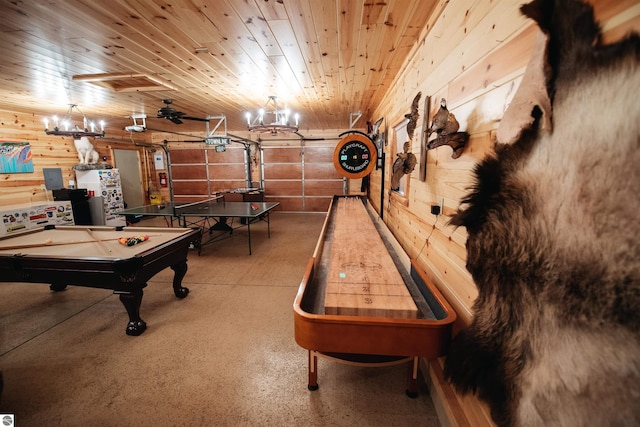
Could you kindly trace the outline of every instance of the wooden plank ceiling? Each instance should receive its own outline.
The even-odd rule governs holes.
[[[156,116],[163,99],[173,99],[172,107],[190,116],[203,117],[225,114],[230,131],[246,129],[245,111],[255,112],[271,96],[277,96],[278,103],[300,113],[300,129],[348,129],[350,112],[363,112],[360,128],[381,100],[435,7],[436,0],[178,0],[170,2],[159,0],[46,0],[0,0],[0,110],[64,116],[69,104],[76,104],[91,119],[105,118],[109,127],[133,124],[128,118],[135,114],[147,114],[147,127],[175,130],[177,125]]]

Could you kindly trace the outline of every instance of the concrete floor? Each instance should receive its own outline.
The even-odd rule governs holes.
[[[406,365],[379,368],[353,367],[321,358],[319,362],[319,391],[307,390],[307,351],[294,342],[292,304],[307,262],[312,253],[325,217],[319,214],[289,214],[276,212],[271,215],[271,239],[266,238],[266,223],[252,225],[253,256],[248,255],[247,242],[241,230],[234,232],[234,237],[205,247],[199,257],[195,251],[189,253],[189,270],[182,284],[192,291],[183,301],[174,297],[171,287],[173,272],[168,269],[153,277],[145,291],[140,314],[149,327],[139,338],[125,335],[126,313],[117,296],[106,290],[75,287],[53,294],[45,284],[0,283],[0,368],[6,381],[0,403],[0,413],[14,413],[17,426],[427,426],[440,426],[425,384],[416,400],[405,396]]]

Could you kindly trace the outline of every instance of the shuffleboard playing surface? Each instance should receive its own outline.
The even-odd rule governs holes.
[[[403,279],[360,198],[341,198],[336,200],[337,204],[333,226],[333,238],[331,243],[330,256],[324,306],[325,314],[334,314],[385,317],[417,318],[419,311],[405,284]]]

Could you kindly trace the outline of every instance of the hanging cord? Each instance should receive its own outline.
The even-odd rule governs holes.
[[[431,231],[427,237],[420,251],[416,257],[417,260],[421,254],[423,250],[426,246],[432,234],[435,229],[440,215],[437,215],[435,220]]]

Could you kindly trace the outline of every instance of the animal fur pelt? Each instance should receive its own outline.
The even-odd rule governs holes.
[[[454,338],[445,365],[445,375],[460,392],[473,392],[489,404],[494,421],[501,426],[640,426],[640,221],[640,107],[637,91],[640,86],[640,37],[635,33],[614,44],[604,46],[590,5],[576,0],[536,0],[520,8],[524,14],[535,20],[548,39],[543,62],[550,66],[546,82],[552,116],[545,119],[542,107],[531,108],[531,127],[522,131],[512,145],[498,144],[495,152],[475,168],[475,185],[450,223],[467,228],[467,266],[478,288],[472,324]],[[554,126],[542,128],[548,118]]]
[[[501,123],[496,132],[497,142],[511,144],[520,137],[523,129],[530,128],[535,119],[532,113],[536,108],[541,116],[540,125],[541,129],[552,130],[551,117],[552,113],[551,102],[547,89],[547,82],[550,77],[548,73],[550,72],[547,61],[546,48],[549,38],[542,30],[538,30],[532,57],[527,67],[525,74],[517,91],[502,119]]]

